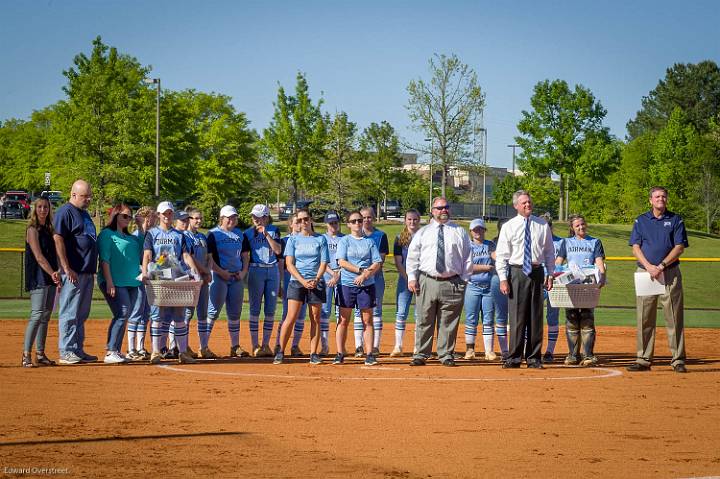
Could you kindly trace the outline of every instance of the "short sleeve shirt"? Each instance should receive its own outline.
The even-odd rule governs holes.
[[[235,228],[231,231],[226,231],[219,227],[210,230],[208,238],[208,248],[217,263],[221,268],[233,273],[242,271],[243,267],[242,253],[250,250],[250,246],[246,237],[239,228]]]
[[[652,265],[658,265],[676,245],[689,246],[686,229],[682,218],[678,215],[666,210],[660,218],[656,218],[651,211],[638,216],[634,223],[629,242],[629,246],[638,245],[646,258]],[[679,262],[674,262],[666,267],[676,267]],[[643,267],[639,262],[638,266]]]
[[[66,203],[57,210],[54,220],[55,235],[62,236],[68,261],[70,268],[77,273],[90,274],[95,274],[97,270],[97,258],[98,258],[96,229],[91,217],[86,210],[78,208],[70,203]]]
[[[336,256],[337,260],[344,260],[358,267],[367,268],[373,264],[382,262],[378,249],[373,241],[367,237],[362,237],[358,238],[351,235],[345,235],[339,240]],[[347,286],[355,286],[353,282],[359,274],[347,270],[343,268],[341,271],[341,284]],[[373,275],[364,282],[365,286],[373,285],[375,280]]]
[[[187,240],[189,250],[195,261],[201,265],[207,266],[208,262],[208,250],[207,237],[201,232],[194,233],[188,230],[184,232]]]
[[[471,251],[472,263],[475,265],[492,265],[494,262],[491,257],[491,253],[495,250],[495,244],[491,241],[485,240],[480,244],[471,241]],[[493,274],[490,270],[483,272],[476,272],[471,275],[470,280],[471,282],[489,285]]]
[[[159,227],[154,227],[147,232],[144,241],[144,250],[152,252],[152,260],[155,261],[159,256],[164,255],[168,256],[172,254],[185,269],[187,268],[182,261],[183,253],[188,252],[187,245],[183,234],[174,228],[166,230]]]
[[[563,242],[557,256],[565,258],[568,264],[575,264],[580,267],[585,267],[594,266],[596,258],[605,258],[604,249],[602,243],[599,239],[587,235],[584,239],[576,237],[566,238]]]
[[[274,252],[273,252],[267,239],[264,235],[258,233],[255,227],[250,227],[243,232],[248,241],[250,246],[250,263],[261,264],[276,264],[278,260]],[[278,228],[272,224],[265,227],[268,234],[274,241],[280,241],[280,233]]]
[[[138,287],[141,283],[136,279],[140,272],[140,263],[138,259],[142,250],[142,247],[137,236],[116,231],[109,228],[105,228],[101,232],[98,238],[98,248],[100,261],[109,264],[113,285],[119,287]],[[98,268],[98,283],[106,283],[103,268]]]
[[[324,235],[314,234],[307,236],[300,234],[289,236],[284,254],[285,257],[293,257],[295,261],[294,265],[302,277],[306,279],[312,279],[316,277],[322,262],[329,263],[329,255],[327,241]],[[291,276],[291,281],[297,281],[297,278]]]

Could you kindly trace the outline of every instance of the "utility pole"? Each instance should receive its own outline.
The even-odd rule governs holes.
[[[512,144],[510,145],[506,145],[510,148],[512,148],[512,171],[514,177],[515,175],[515,165],[516,153],[515,149],[520,147],[521,146],[516,144]]]
[[[431,211],[432,207],[433,191],[433,172],[434,150],[434,143],[432,138],[425,138],[424,142],[430,142],[430,154],[429,177],[429,207],[428,211]]]

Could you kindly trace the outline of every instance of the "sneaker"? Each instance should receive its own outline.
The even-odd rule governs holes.
[[[146,361],[151,359],[151,355],[146,349],[142,349],[137,352],[140,357],[141,355],[141,359]]]
[[[508,360],[509,358],[509,352],[504,352],[502,353],[501,354],[501,360],[504,362]]]
[[[83,351],[82,351],[77,355],[81,358],[82,362],[88,363],[89,362],[94,362],[98,360],[98,356],[91,355]]]
[[[139,352],[132,350],[134,351],[130,351],[126,356],[126,360],[127,359],[131,361],[139,361],[143,359],[143,356],[138,353]]]
[[[567,356],[564,361],[565,366],[576,365],[578,364],[578,361],[576,357],[572,356]]]
[[[672,367],[674,372],[679,373],[687,373],[687,369],[684,364],[685,363],[678,363],[673,366]]]
[[[179,349],[176,347],[170,349],[165,351],[163,358],[164,359],[178,359],[179,357]]]
[[[425,366],[426,364],[427,363],[423,360],[418,358],[413,358],[409,364],[411,365],[409,366]]]
[[[476,358],[475,351],[472,349],[468,349],[465,354],[464,357],[464,359],[468,360],[472,360]]]
[[[635,362],[626,368],[627,371],[634,372],[640,372],[649,371],[651,370],[651,366]]]
[[[544,367],[541,361],[538,361],[536,360],[527,364],[527,368],[532,369],[544,369]]]
[[[452,359],[454,360],[458,360],[463,358],[464,357],[462,354],[455,352],[454,351],[451,355]]]
[[[21,363],[22,367],[28,368],[32,368],[36,367],[34,363],[33,365],[32,359],[30,354],[24,354],[23,352],[22,357],[22,361]]]
[[[274,349],[273,354],[273,356],[277,355],[280,351],[281,353],[281,348],[279,344],[277,344]]]
[[[197,360],[190,355],[187,351],[178,354],[178,363],[181,364],[192,364],[197,363]]]
[[[197,353],[194,351],[188,346],[187,347],[186,352],[192,357],[195,359],[199,358],[198,357],[198,353]]]
[[[275,355],[274,357],[273,364],[276,365],[282,364],[284,359],[284,355],[282,352],[278,351]]]
[[[208,348],[201,348],[199,353],[199,357],[202,359],[217,359],[218,357],[217,355]]]
[[[54,366],[56,363],[52,360],[47,357],[43,352],[38,351],[37,353],[36,351],[36,362],[38,366]]]
[[[344,355],[341,353],[337,353],[332,363],[334,365],[339,365],[344,363]]]
[[[597,365],[598,361],[597,357],[593,356],[589,356],[584,358],[583,359],[580,363],[580,366],[585,367],[592,367]]]
[[[492,351],[488,351],[490,352],[486,352],[484,356],[486,361],[493,361],[497,359],[497,354]]]
[[[553,353],[547,352],[543,355],[542,360],[542,362],[545,363],[549,364],[554,362],[554,357]]]
[[[125,357],[122,356],[119,352],[115,351],[109,351],[104,358],[103,362],[106,364],[119,364],[124,363],[127,361]]]
[[[158,364],[161,362],[162,358],[162,353],[158,352],[153,352],[149,360],[151,364]]]
[[[322,357],[325,357],[329,355],[329,348],[328,344],[324,344],[323,346],[322,344],[321,350],[319,355]]]
[[[503,361],[502,368],[505,369],[513,369],[520,368],[520,364],[519,362],[515,362],[509,359],[504,362]]]
[[[402,348],[396,345],[390,354],[390,357],[402,357],[403,355]]]
[[[374,356],[377,357],[380,355],[380,351],[379,348],[375,348],[374,346],[371,351]]]
[[[322,364],[323,361],[319,354],[311,354],[310,357],[310,364],[315,365]]]
[[[367,366],[373,366],[378,364],[378,362],[375,357],[374,354],[370,353],[372,354],[368,354],[365,360],[364,364]]]
[[[73,352],[67,352],[61,356],[59,360],[59,364],[67,365],[71,365],[78,364],[82,362],[82,358]]]
[[[291,356],[294,357],[299,357],[303,356],[303,353],[299,347],[300,346],[292,346],[291,349]]]
[[[360,358],[364,357],[364,351],[361,345],[355,349],[354,357],[355,356],[356,358]]]
[[[269,345],[264,345],[261,347],[262,353],[262,357],[273,357],[274,354]]]
[[[249,353],[243,349],[240,345],[236,345],[238,346],[232,346],[230,350],[230,357],[236,357],[240,358],[249,356]]]
[[[456,367],[457,365],[454,359],[455,358],[450,357],[441,361],[442,366],[449,367]]]

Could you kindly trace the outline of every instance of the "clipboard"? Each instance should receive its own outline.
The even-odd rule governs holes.
[[[636,294],[636,296],[651,296],[664,294],[666,292],[665,285],[664,273],[660,275],[657,279],[652,279],[649,273],[645,271],[634,272],[634,279]]]

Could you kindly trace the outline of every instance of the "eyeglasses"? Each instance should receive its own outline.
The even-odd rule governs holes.
[[[298,222],[309,222],[310,220],[310,218],[308,217],[304,217],[300,218],[300,217],[295,220]]]
[[[440,205],[438,206],[434,206],[433,209],[440,210],[449,210],[450,208],[450,206],[448,205]]]
[[[126,213],[121,213],[117,215],[117,216],[122,219],[126,219],[126,220],[131,218],[131,215],[125,214]]]
[[[348,223],[353,224],[359,224],[363,222],[363,219],[361,218],[357,218],[349,220],[348,219]]]

